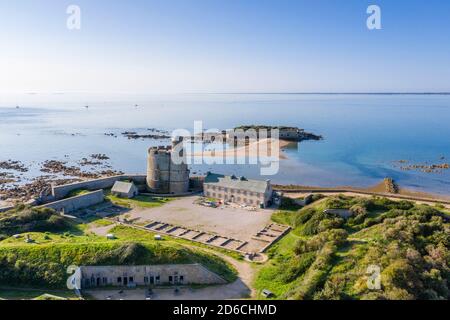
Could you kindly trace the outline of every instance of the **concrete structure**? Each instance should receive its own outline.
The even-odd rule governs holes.
[[[139,194],[138,189],[133,182],[127,182],[117,181],[112,188],[111,191],[112,194],[119,197],[131,199]]]
[[[354,215],[352,211],[351,210],[343,209],[327,209],[323,211],[323,212],[327,214],[337,215],[341,217],[342,218],[347,219],[353,216]]]
[[[71,192],[75,190],[89,190],[93,191],[95,190],[112,188],[116,181],[133,181],[138,188],[145,187],[146,179],[146,175],[119,175],[116,176],[80,182],[58,186],[52,186],[52,195],[55,200],[59,200],[64,198]]]
[[[208,173],[204,181],[204,196],[221,200],[227,202],[242,204],[250,206],[266,208],[271,205],[272,201],[273,192],[270,180],[265,181],[255,180],[249,180],[244,177],[228,176],[221,175],[208,172]]]
[[[156,147],[150,148],[148,152],[147,175],[147,186],[149,191],[153,193],[166,194],[186,194],[189,190],[189,169],[184,157],[185,157],[184,150],[176,147],[182,146],[182,140],[174,141],[173,148],[167,147]],[[180,159],[182,159],[181,163],[175,163],[171,157],[178,155]]]
[[[66,199],[61,200],[46,204],[40,207],[50,208],[56,211],[63,211],[67,214],[78,210],[83,209],[102,203],[104,200],[104,195],[103,190],[99,190],[92,192],[88,193]]]
[[[173,265],[160,265],[138,266],[84,266],[80,267],[81,278],[77,279],[82,289],[97,287],[112,286],[130,287],[141,286],[176,285],[186,285],[197,284],[202,285],[227,284],[223,278],[207,269],[200,264],[175,264]]]

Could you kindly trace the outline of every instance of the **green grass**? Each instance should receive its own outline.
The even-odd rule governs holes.
[[[124,207],[131,208],[137,207],[142,208],[154,208],[159,207],[173,200],[173,198],[169,198],[149,196],[139,195],[131,199],[127,199],[118,197],[113,195],[108,192],[105,198],[113,203],[113,204]]]
[[[268,251],[269,260],[263,266],[258,266],[254,284],[260,299],[263,288],[275,293],[273,299],[431,299],[441,298],[447,300],[449,289],[444,274],[449,274],[435,263],[433,267],[441,270],[430,270],[430,265],[426,261],[433,259],[427,251],[429,247],[439,248],[441,255],[448,256],[448,223],[440,217],[447,212],[440,207],[434,208],[405,201],[397,202],[378,197],[370,198],[339,196],[331,197],[298,210],[289,202],[271,217],[277,223],[289,224],[294,229]],[[382,290],[374,292],[367,289],[367,266],[376,264],[382,268]],[[354,217],[346,219],[330,214],[325,214],[324,210],[331,207],[336,209],[351,208],[356,211]],[[430,283],[427,277],[431,273],[443,274],[442,278],[435,278],[436,284]],[[416,279],[408,282],[401,277],[408,272],[407,279]]]
[[[157,233],[141,230],[134,228],[123,226],[116,226],[110,230],[118,239],[113,241],[155,241],[154,237]],[[237,260],[242,260],[243,258],[241,254],[231,251],[224,249],[214,248],[210,246],[203,244],[179,238],[171,237],[167,235],[163,235],[162,240],[157,242],[172,243],[192,247],[197,247],[215,251],[222,253],[233,258]]]
[[[258,268],[258,274],[253,284],[258,293],[258,299],[265,299],[261,294],[262,290],[266,289],[275,294],[275,299],[279,299],[281,295],[295,285],[295,283],[285,283],[280,280],[280,267],[283,261],[288,259],[292,255],[292,251],[299,237],[292,233],[291,232],[269,249],[268,254],[270,260],[263,266]]]
[[[12,288],[0,287],[0,298],[8,300],[28,300],[35,299],[44,295],[48,294],[68,299],[78,299],[78,298],[73,291],[65,290],[47,290],[27,288],[20,289],[18,288]]]
[[[66,270],[69,265],[142,265],[200,263],[210,270],[220,275],[228,281],[233,281],[236,277],[236,273],[226,262],[214,255],[192,248],[188,248],[172,242],[141,241],[136,252],[128,248],[136,242],[112,241],[104,242],[69,243],[65,242],[33,245],[0,246],[0,268],[2,272],[0,276],[0,283],[13,286],[30,285],[39,287],[44,286],[48,288],[63,288],[67,277]]]
[[[74,190],[69,193],[66,197],[67,198],[75,197],[78,196],[90,193],[91,191],[83,189],[76,189],[78,190]]]
[[[89,226],[84,226],[74,234],[70,232],[53,233],[47,232],[31,232],[24,234],[19,238],[10,237],[0,242],[0,283],[13,286],[30,285],[35,287],[56,288],[63,288],[67,277],[65,270],[70,265],[93,265],[138,264],[155,264],[200,263],[210,270],[217,273],[230,282],[236,280],[236,272],[232,266],[217,256],[204,251],[200,246],[193,246],[191,242],[166,237],[161,241],[155,240],[152,233],[124,226],[114,226],[111,231],[118,239],[110,240],[82,230],[87,230]],[[122,247],[134,243],[141,244],[145,249],[141,250],[139,254],[126,261],[122,261],[123,255],[116,252]],[[89,223],[91,224],[109,225],[111,221],[100,219]],[[29,235],[35,243],[25,243],[25,235]]]

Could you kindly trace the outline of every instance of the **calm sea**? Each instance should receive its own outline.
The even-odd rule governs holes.
[[[119,133],[126,130],[144,132],[149,128],[170,130],[184,128],[191,130],[196,120],[202,120],[205,129],[212,128],[226,129],[245,124],[257,124],[297,126],[325,137],[324,141],[304,142],[296,148],[286,150],[289,159],[282,161],[279,174],[269,178],[276,183],[327,186],[347,185],[354,186],[371,186],[388,176],[394,178],[402,187],[450,195],[450,169],[439,173],[426,173],[418,171],[404,171],[394,165],[397,160],[407,160],[411,163],[430,164],[450,162],[450,95],[366,95],[234,94],[136,95],[82,95],[56,93],[52,94],[27,94],[11,96],[0,96],[0,161],[9,159],[22,161],[31,168],[26,177],[40,175],[38,163],[51,159],[75,161],[94,153],[105,153],[111,157],[111,163],[115,169],[135,173],[145,172],[147,147],[161,143],[157,141],[130,140],[119,135],[116,139],[104,133]],[[209,166],[193,166],[192,171],[203,174],[207,170],[258,178],[260,168],[245,166]]]

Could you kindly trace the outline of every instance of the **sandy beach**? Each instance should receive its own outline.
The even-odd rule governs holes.
[[[233,147],[222,150],[206,150],[202,152],[196,152],[188,154],[194,157],[214,157],[218,158],[241,157],[247,157],[251,158],[260,156],[263,157],[277,157],[278,160],[287,159],[286,155],[282,152],[282,148],[287,146],[292,142],[284,140],[277,140],[268,138],[256,141],[244,146]],[[272,154],[277,153],[279,154]]]

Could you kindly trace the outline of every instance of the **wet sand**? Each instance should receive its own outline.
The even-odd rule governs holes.
[[[265,157],[276,157],[280,160],[283,159],[287,159],[286,155],[283,153],[282,149],[288,146],[292,142],[284,140],[277,140],[268,138],[256,141],[245,146],[239,146],[230,148],[223,150],[206,150],[202,152],[195,152],[188,155],[195,157],[215,157],[219,158],[240,157],[247,157],[252,158],[260,156]]]

